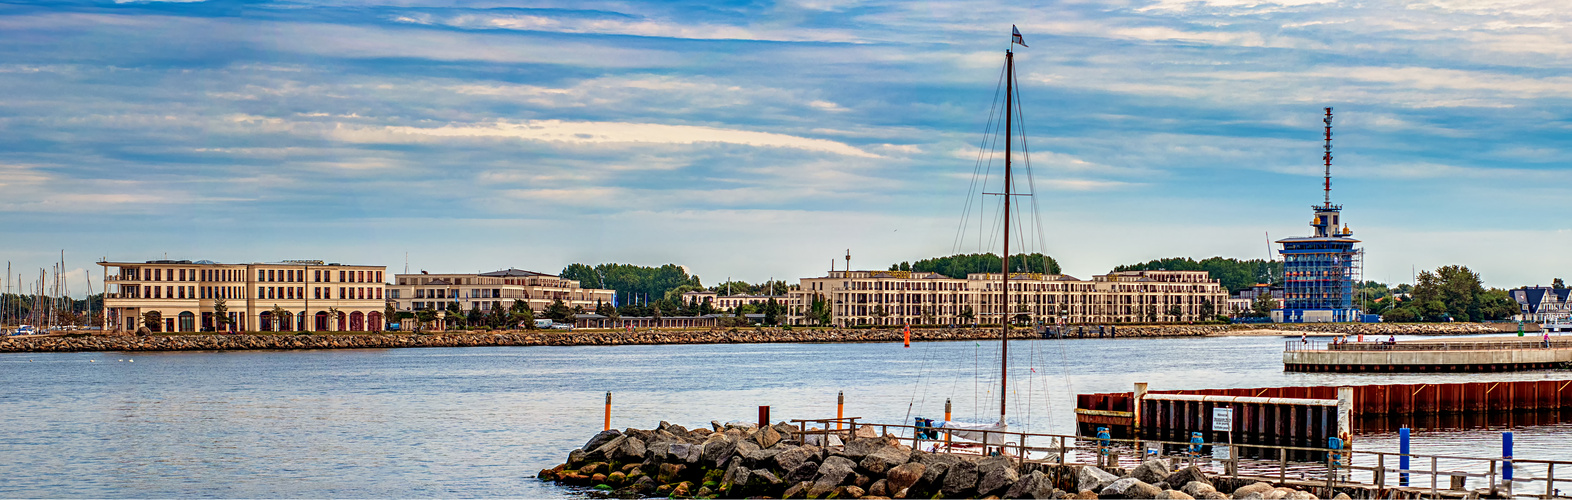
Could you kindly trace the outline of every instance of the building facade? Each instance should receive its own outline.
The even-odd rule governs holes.
[[[701,304],[708,301],[716,310],[733,310],[743,305],[749,305],[762,306],[772,299],[779,304],[789,308],[800,304],[796,302],[801,296],[795,294],[779,295],[751,295],[747,294],[723,295],[713,291],[690,291],[682,293],[682,301],[686,303],[695,302]]]
[[[794,305],[788,309],[788,322],[797,325],[816,325],[814,310],[816,302],[829,309],[830,323],[838,326],[923,324],[946,325],[975,324],[998,324],[1009,316],[1026,315],[1031,322],[1047,324],[1083,324],[1202,321],[1227,310],[1228,292],[1204,271],[1125,271],[1096,276],[1089,282],[1065,275],[1012,273],[1008,308],[1001,303],[1000,273],[974,273],[961,280],[934,273],[907,271],[832,271],[825,277],[800,279],[799,289],[791,291]]]
[[[559,298],[569,308],[592,312],[600,304],[614,304],[615,290],[581,288],[578,281],[564,279],[558,276],[516,269],[506,269],[487,273],[443,274],[395,274],[394,284],[388,286],[388,299],[398,311],[417,311],[425,309],[446,310],[449,303],[457,303],[461,311],[467,312],[476,308],[486,313],[497,308],[509,309],[515,300],[521,301],[536,312],[543,311]]]
[[[1517,302],[1520,310],[1519,314],[1514,318],[1520,321],[1544,323],[1549,322],[1564,322],[1572,317],[1572,289],[1547,287],[1525,287],[1508,291],[1510,296]]]
[[[1272,321],[1282,323],[1332,322],[1352,322],[1361,320],[1361,314],[1354,304],[1355,284],[1360,266],[1361,250],[1354,246],[1360,241],[1350,237],[1353,233],[1345,224],[1339,229],[1341,206],[1328,203],[1313,207],[1316,216],[1309,222],[1314,231],[1311,237],[1279,239],[1284,267],[1282,307],[1272,312]]]
[[[302,260],[271,263],[226,264],[202,260],[155,260],[143,262],[99,262],[104,268],[105,304],[104,331],[134,332],[143,325],[155,332],[186,332],[219,331],[218,308],[223,307],[228,326],[222,329],[241,331],[382,331],[385,325],[384,266],[351,265]],[[157,312],[157,321],[149,322],[150,312]]]

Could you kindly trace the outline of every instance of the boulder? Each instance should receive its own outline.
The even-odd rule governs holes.
[[[844,457],[832,456],[819,465],[818,472],[808,496],[817,498],[826,495],[853,477],[856,464]]]
[[[838,487],[828,498],[835,499],[842,499],[840,498],[853,499],[860,498],[865,495],[865,490],[859,487],[852,485]]]
[[[1275,488],[1270,483],[1262,482],[1257,482],[1244,486],[1237,489],[1233,492],[1232,496],[1236,498],[1242,497],[1254,493],[1264,495],[1265,492],[1273,490]]]
[[[798,482],[785,490],[781,497],[783,499],[790,499],[805,498],[807,492],[811,485],[809,482]]]
[[[622,435],[621,431],[613,429],[603,431],[598,433],[594,436],[581,447],[582,450],[594,450],[615,438]]]
[[[811,461],[806,461],[789,471],[785,479],[790,482],[796,483],[803,482],[810,482],[816,478],[818,472],[819,464]]]
[[[722,467],[735,451],[735,443],[724,434],[717,433],[710,436],[703,445],[702,450],[701,461],[707,464],[713,464],[713,467]]]
[[[639,478],[628,488],[636,493],[642,494],[646,494],[654,491],[658,486],[657,482],[653,479],[646,475]]]
[[[1149,459],[1144,462],[1132,470],[1130,476],[1143,482],[1150,484],[1161,482],[1171,473],[1167,462],[1157,459]]]
[[[773,459],[781,450],[781,448],[772,448],[768,449],[751,450],[743,456],[748,466],[756,468],[760,468],[767,467],[774,463]]]
[[[890,493],[888,490],[888,483],[886,479],[881,479],[872,483],[869,487],[867,492],[867,496],[889,497]]]
[[[679,481],[687,466],[680,464],[666,463],[660,465],[657,481],[663,484],[667,484]]]
[[[1217,493],[1216,489],[1208,482],[1192,481],[1185,484],[1181,489],[1181,491],[1195,498],[1208,498],[1213,494]]]
[[[587,457],[588,453],[581,449],[576,449],[570,452],[567,464],[570,468],[576,468],[588,461]]]
[[[885,474],[889,469],[908,462],[911,457],[911,452],[895,446],[883,446],[866,455],[859,463],[861,467],[871,473],[879,475]]]
[[[1298,490],[1292,490],[1285,498],[1288,500],[1315,500],[1317,497],[1310,492]]]
[[[873,481],[873,479],[867,476],[860,474],[854,474],[850,484],[865,489],[870,486]]]
[[[735,456],[741,456],[745,457],[762,449],[755,443],[749,440],[738,440],[735,446],[732,454]]]
[[[1091,491],[1096,492],[1101,490],[1119,479],[1119,477],[1109,473],[1099,468],[1090,465],[1080,467],[1076,476],[1076,488],[1082,491]]]
[[[864,425],[857,428],[854,435],[855,438],[877,438],[878,434],[872,425]]]
[[[1133,477],[1126,477],[1115,481],[1099,492],[1099,498],[1118,498],[1149,499],[1154,498],[1163,491]]]
[[[1046,499],[1055,497],[1051,478],[1047,477],[1041,470],[1035,470],[1020,478],[1003,493],[1002,498],[1011,499]]]
[[[1004,493],[1005,489],[1016,483],[1021,478],[1012,465],[990,467],[982,473],[977,486],[977,496],[987,496],[999,493]]]
[[[1195,500],[1195,498],[1179,490],[1164,490],[1154,498],[1165,500]]]
[[[778,445],[779,451],[773,456],[774,464],[779,470],[786,471],[791,471],[817,455],[817,448],[810,445],[804,446]]]
[[[888,494],[893,495],[901,490],[906,489],[916,484],[922,479],[927,468],[924,464],[916,462],[909,462],[907,463],[898,465],[890,469],[886,473],[886,479],[888,482]]]
[[[663,461],[668,462],[681,463],[689,465],[696,465],[700,460],[702,456],[702,446],[683,442],[674,442],[667,445],[666,451],[664,455]]]
[[[979,476],[976,462],[965,460],[960,460],[949,468],[944,477],[940,491],[945,497],[971,497],[970,492],[976,487]]]
[[[635,437],[625,435],[614,438],[590,453],[592,459],[602,459],[609,461],[624,463],[644,460],[646,451],[643,441]]]
[[[1352,500],[1346,493],[1340,492],[1332,498],[1335,500]]]
[[[942,479],[951,466],[961,461],[958,456],[947,454],[916,453],[914,461],[926,466],[920,484],[931,489],[938,489],[942,484]]]
[[[1211,482],[1203,472],[1196,466],[1191,466],[1174,472],[1162,480],[1172,486],[1177,487],[1181,490],[1191,482],[1199,482],[1210,486]]]
[[[1083,490],[1075,494],[1073,498],[1077,499],[1088,500],[1095,500],[1099,498],[1098,494],[1094,491],[1090,490]]]
[[[750,439],[762,449],[767,449],[772,447],[782,440],[782,435],[775,428],[768,426],[764,426],[754,431]]]
[[[770,492],[777,491],[777,488],[786,483],[772,472],[764,469],[753,469],[750,474],[747,482],[748,490],[755,492]]]
[[[665,421],[661,421],[656,430],[665,431],[676,435],[686,434],[689,432],[685,427],[675,424],[670,423]]]

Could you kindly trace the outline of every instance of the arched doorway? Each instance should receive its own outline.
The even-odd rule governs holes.
[[[315,325],[313,329],[315,331],[329,331],[329,314],[324,311],[320,311],[314,315],[315,319]]]
[[[364,331],[365,327],[364,323],[365,315],[361,312],[357,311],[350,314],[350,331]]]
[[[346,314],[342,312],[337,312],[336,331],[346,331],[347,327]]]
[[[179,332],[191,332],[195,331],[195,315],[189,311],[185,311],[178,314],[179,326]]]
[[[375,312],[375,311],[368,314],[368,331],[379,332],[383,330],[384,320],[381,312]]]
[[[264,311],[259,314],[259,331],[273,331],[272,313],[269,311]]]
[[[307,319],[305,311],[300,311],[296,316],[296,323],[301,331],[308,331],[307,324]]]

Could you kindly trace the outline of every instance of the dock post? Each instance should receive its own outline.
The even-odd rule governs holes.
[[[1133,439],[1135,439],[1135,448],[1139,450],[1143,457],[1146,455],[1144,447],[1142,443],[1142,403],[1148,391],[1148,384],[1144,382],[1138,382],[1134,384],[1133,400],[1132,404],[1133,416],[1131,432]]]
[[[840,391],[838,394],[837,403],[837,416],[836,429],[841,430],[843,425],[842,418],[844,418],[844,391]]]
[[[1352,428],[1351,417],[1354,405],[1354,388],[1350,386],[1343,386],[1338,388],[1337,424],[1336,435],[1342,443],[1342,448],[1346,450],[1352,450]]]
[[[1513,431],[1505,431],[1502,433],[1503,441],[1503,454],[1502,481],[1509,495],[1511,496],[1513,476],[1513,465],[1511,461],[1513,454]]]
[[[605,401],[604,414],[604,424],[603,431],[611,429],[610,423],[611,419],[611,410],[612,392],[607,390]]]
[[[945,404],[944,414],[944,418],[945,422],[950,421],[952,416],[951,408],[951,400],[947,397]]]
[[[1400,452],[1399,468],[1402,472],[1400,474],[1399,486],[1409,486],[1409,473],[1407,472],[1410,468],[1410,436],[1411,430],[1407,427],[1401,427],[1399,433],[1400,441],[1399,454]]]
[[[770,417],[770,406],[766,405],[762,405],[758,407],[759,417],[759,428],[761,429],[769,425]]]

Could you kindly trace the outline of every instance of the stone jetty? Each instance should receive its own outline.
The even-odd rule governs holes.
[[[158,351],[255,350],[430,347],[630,345],[758,343],[900,342],[904,333],[898,329],[828,328],[759,328],[701,329],[697,330],[591,330],[561,331],[555,330],[439,332],[428,334],[390,333],[267,334],[212,335],[186,334],[137,336],[108,335],[0,337],[0,352]],[[1316,334],[1343,333],[1373,335],[1404,334],[1448,335],[1515,331],[1516,324],[1443,323],[1406,324],[1252,325],[1152,325],[1118,326],[1116,335],[1121,338],[1237,335],[1265,328],[1294,333],[1304,331]],[[946,341],[998,339],[998,328],[913,328],[912,341]],[[1023,328],[1012,331],[1012,339],[1038,338],[1032,330]]]
[[[712,423],[709,428],[689,429],[663,422],[654,430],[605,430],[569,453],[567,463],[537,473],[540,480],[605,491],[623,497],[832,499],[927,498],[1095,499],[1101,498],[1214,499],[1317,499],[1311,491],[1222,477],[1210,477],[1195,466],[1173,470],[1167,461],[1153,459],[1131,469],[1018,462],[1011,458],[928,453],[911,449],[892,436],[877,436],[871,426],[860,427],[851,440],[842,444],[838,438],[809,434],[805,443],[795,437],[796,427],[785,423],[768,426]],[[1349,498],[1340,491],[1334,498]]]

